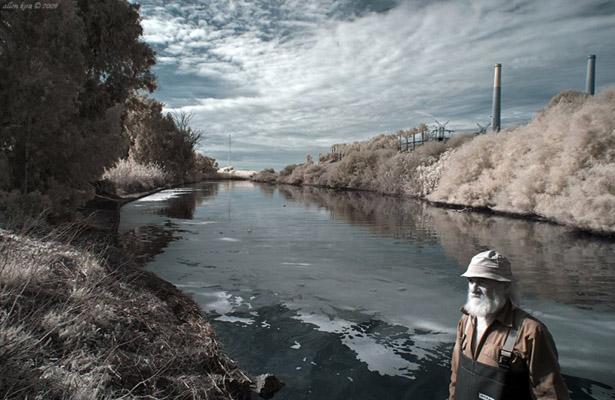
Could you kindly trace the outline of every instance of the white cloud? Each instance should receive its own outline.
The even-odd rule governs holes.
[[[474,127],[474,121],[487,122],[490,111],[492,64],[503,63],[503,123],[525,120],[559,90],[569,88],[583,89],[585,56],[590,53],[598,53],[598,84],[615,84],[615,57],[608,47],[609,38],[615,37],[614,7],[598,11],[599,1],[548,0],[544,1],[445,1],[429,3],[403,2],[386,13],[377,13],[351,9],[352,2],[282,0],[275,8],[267,1],[213,1],[197,6],[186,3],[180,6],[155,7],[155,0],[142,4],[145,40],[155,45],[164,64],[174,57],[179,65],[176,73],[184,74],[192,87],[198,88],[204,80],[223,89],[187,104],[177,98],[194,99],[194,93],[160,94],[169,107],[192,111],[214,141],[232,132],[238,143],[299,148],[310,143],[325,147],[333,143],[368,137],[383,131],[392,131],[437,118],[450,119],[452,128]],[[166,71],[158,77],[163,85],[167,76]],[[229,97],[219,96],[228,89]]]

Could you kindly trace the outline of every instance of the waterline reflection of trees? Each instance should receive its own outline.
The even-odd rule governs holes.
[[[218,190],[218,184],[202,184],[192,190],[184,191],[179,195],[170,198],[164,202],[164,207],[158,210],[159,214],[167,217],[179,219],[193,219],[196,209],[202,204],[205,199],[216,196]]]
[[[154,224],[139,226],[121,235],[120,242],[121,246],[127,254],[129,254],[138,265],[143,266],[152,260],[156,255],[161,254],[168,245],[173,241],[178,239],[177,230],[177,226],[169,223],[163,226]]]
[[[287,185],[282,185],[277,189],[287,200],[293,200],[308,206],[315,205],[329,210],[332,219],[342,220],[355,225],[362,225],[379,234],[390,236],[396,239],[407,240],[418,244],[437,243],[437,234],[429,221],[428,206],[424,203],[368,192],[352,191],[339,191],[309,187],[299,187]]]
[[[496,248],[510,258],[522,293],[541,297],[545,296],[556,301],[584,306],[599,304],[615,307],[615,261],[612,256],[615,252],[615,241],[576,235],[568,228],[548,223],[517,219],[485,214],[458,212],[452,210],[432,208],[431,212],[433,225],[439,234],[442,245],[449,255],[457,259],[460,265],[464,266],[475,252],[489,248]]]
[[[315,205],[329,210],[332,219],[339,219],[351,224],[364,226],[378,234],[418,243],[440,243],[447,255],[456,260],[461,274],[472,256],[478,252],[490,248],[497,249],[510,258],[523,295],[548,298],[556,301],[581,306],[604,305],[615,308],[615,260],[612,256],[615,252],[615,241],[575,234],[568,228],[549,223],[511,218],[489,214],[466,212],[430,206],[423,202],[356,191],[338,191],[308,187],[299,187],[284,185],[277,189],[285,198],[310,206]]]
[[[214,197],[218,192],[218,183],[202,183],[190,190],[184,190],[179,195],[171,197],[163,201],[157,201],[147,202],[147,198],[143,200],[144,206],[148,208],[147,212],[171,218],[162,224],[150,224],[138,226],[133,229],[122,234],[119,242],[126,252],[132,256],[140,265],[144,265],[153,259],[155,255],[162,253],[171,242],[180,238],[181,233],[186,231],[170,219],[194,219],[195,210],[208,198]]]

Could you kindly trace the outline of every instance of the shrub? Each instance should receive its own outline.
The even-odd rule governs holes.
[[[303,164],[287,166],[279,175],[278,182],[298,185],[302,184],[329,187],[337,189],[356,189],[374,191],[381,193],[397,195],[403,194],[415,196],[424,196],[433,190],[440,176],[441,166],[435,171],[430,170],[429,166],[437,162],[443,153],[473,139],[474,135],[457,135],[446,142],[430,142],[418,147],[414,151],[401,153],[398,150],[398,136],[381,134],[369,140],[347,144],[335,145],[336,150],[344,155],[340,161],[332,162],[333,157],[320,157],[326,161],[316,165],[309,161]],[[409,131],[415,133],[427,127],[420,127]]]
[[[46,217],[51,207],[51,202],[48,195],[44,195],[37,191],[31,192],[24,194],[17,190],[9,191],[0,191],[0,221],[7,227],[21,228],[30,223],[34,217]]]
[[[7,157],[4,153],[0,152],[0,190],[7,190],[10,188],[10,184],[11,178],[9,172],[9,165]]]
[[[564,92],[555,96],[544,110],[538,113],[534,119],[527,124],[498,134],[483,135],[462,146],[454,152],[444,166],[444,172],[436,189],[428,199],[442,202],[492,208],[501,211],[542,216],[561,223],[601,232],[615,232],[615,124],[615,89],[608,89],[594,96],[576,92]]]
[[[278,175],[273,168],[268,168],[259,172],[250,179],[257,182],[274,183],[278,180]]]
[[[163,168],[168,175],[176,182],[183,182],[190,179],[196,169],[196,147],[203,134],[190,126],[192,116],[186,113],[172,114],[163,112],[163,104],[151,98],[135,96],[127,101],[128,109],[125,126],[131,141],[129,156],[141,164],[148,165],[154,163]]]
[[[154,164],[143,165],[130,158],[119,160],[114,167],[107,169],[102,177],[109,180],[114,183],[119,193],[124,194],[135,193],[147,191],[164,186],[171,183],[168,175],[158,166]]]
[[[286,166],[279,174],[280,179],[291,175],[295,168],[296,168],[300,165],[298,164],[292,164],[287,166]]]
[[[188,172],[188,180],[193,181],[199,181],[204,179],[216,177],[217,176],[218,164],[214,158],[206,156],[200,153],[195,152],[194,159],[194,165],[192,169]]]

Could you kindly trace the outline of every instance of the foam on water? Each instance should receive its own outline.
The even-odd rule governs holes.
[[[137,203],[144,202],[161,202],[166,201],[172,198],[180,196],[183,194],[193,191],[189,189],[167,189],[169,190],[164,190],[142,198],[136,200]]]

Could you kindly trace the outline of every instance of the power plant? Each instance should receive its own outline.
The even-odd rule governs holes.
[[[398,147],[399,151],[410,151],[430,140],[444,141],[450,138],[454,130],[446,129],[447,122],[443,124],[436,120],[436,124],[431,131],[420,132],[416,132],[402,136],[403,131],[399,132]],[[477,123],[479,130],[474,134],[485,134],[490,126],[492,132],[499,132],[501,129],[501,76],[502,64],[497,62],[494,66],[493,94],[492,103],[491,122],[485,126]],[[594,95],[595,91],[595,69],[596,55],[592,54],[587,57],[586,92],[589,95]],[[341,159],[344,155],[340,149],[340,145],[333,145],[331,152],[335,161]],[[419,140],[416,139],[419,134]]]

